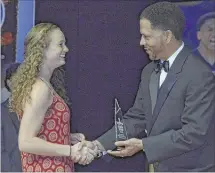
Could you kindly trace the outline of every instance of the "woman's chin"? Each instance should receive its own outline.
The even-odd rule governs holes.
[[[65,63],[65,60],[61,60],[57,65],[56,69],[57,68],[62,66],[65,65],[66,61]]]
[[[61,61],[61,62],[63,66],[66,62],[64,58],[62,58]]]

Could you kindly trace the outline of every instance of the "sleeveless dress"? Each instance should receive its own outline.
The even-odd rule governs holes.
[[[68,107],[61,97],[60,97],[44,79],[40,78],[43,81],[48,85],[51,90],[53,94],[53,99],[52,103],[47,111],[39,133],[38,133],[37,137],[49,142],[64,145],[70,145],[70,112]],[[21,152],[21,154],[22,168],[23,172],[74,172],[74,164],[70,157],[60,156],[45,156],[32,154],[24,152]]]

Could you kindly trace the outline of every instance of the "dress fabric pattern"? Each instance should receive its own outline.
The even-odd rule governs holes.
[[[68,107],[61,97],[55,92],[53,94],[53,99],[52,103],[47,111],[42,125],[40,131],[37,136],[38,137],[46,141],[53,143],[65,145],[70,145],[70,112]],[[74,164],[70,157],[58,156],[45,156],[32,154],[24,152],[21,152],[21,154],[22,168],[23,172],[74,172]]]

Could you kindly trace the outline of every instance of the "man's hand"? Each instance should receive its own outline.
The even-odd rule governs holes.
[[[99,152],[99,148],[98,147],[94,142],[88,141],[85,140],[84,142],[84,146],[85,146],[90,150],[88,150],[90,154],[91,154],[95,157],[93,158],[97,157],[97,156]]]
[[[78,143],[79,142],[81,142],[85,140],[85,136],[81,133],[71,133],[70,136],[70,140],[72,145],[74,145]]]
[[[79,149],[75,157],[74,163],[78,163],[82,165],[86,165],[90,163],[97,157],[98,157],[101,151],[105,151],[104,147],[97,141],[92,141],[94,142],[84,140],[83,141],[76,144],[73,146],[77,146],[75,145],[79,144]]]
[[[142,140],[134,138],[124,141],[121,141],[115,142],[115,145],[120,148],[119,149],[118,151],[108,151],[107,150],[108,154],[118,157],[121,157],[132,156],[138,152],[144,149],[143,148]]]
[[[82,144],[81,157],[78,162],[79,164],[84,165],[91,163],[98,155],[98,154],[100,151],[98,148],[98,143],[94,141],[92,142],[84,140],[84,141],[81,142]]]
[[[86,165],[90,163],[94,160],[95,156],[94,158],[94,152],[90,149],[85,146],[84,145],[81,151],[81,157],[79,161],[77,162],[82,165]]]
[[[93,150],[97,147],[96,146],[93,142],[85,140],[84,143],[85,146]]]
[[[82,165],[86,165],[90,163],[94,160],[95,156],[95,152],[89,148],[86,147],[85,141],[81,141],[83,142],[78,142],[78,143],[72,146],[71,147],[71,159],[75,162],[73,163],[78,163]]]

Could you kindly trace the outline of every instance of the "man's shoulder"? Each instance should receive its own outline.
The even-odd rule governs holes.
[[[152,61],[146,65],[142,70],[141,76],[148,75],[149,75],[154,67],[154,62]]]
[[[211,68],[210,67],[205,61],[205,60],[196,53],[195,52],[191,52],[189,56],[188,57],[186,65],[187,68],[191,73],[196,74],[204,72],[211,72]]]
[[[9,111],[9,100],[7,98],[7,100],[1,103],[1,110],[2,112]]]
[[[215,78],[213,73],[211,69],[208,65],[201,57],[196,54],[192,52],[188,55],[188,56],[183,66],[181,75],[179,76],[181,77],[180,79],[184,82],[186,82],[190,84],[194,83],[196,86],[196,83],[207,83],[213,81],[214,81]]]
[[[8,98],[5,102],[1,103],[1,117],[2,121],[6,118],[10,116],[8,115],[12,115],[16,116],[17,115],[13,112],[10,112],[9,109],[9,100]]]

